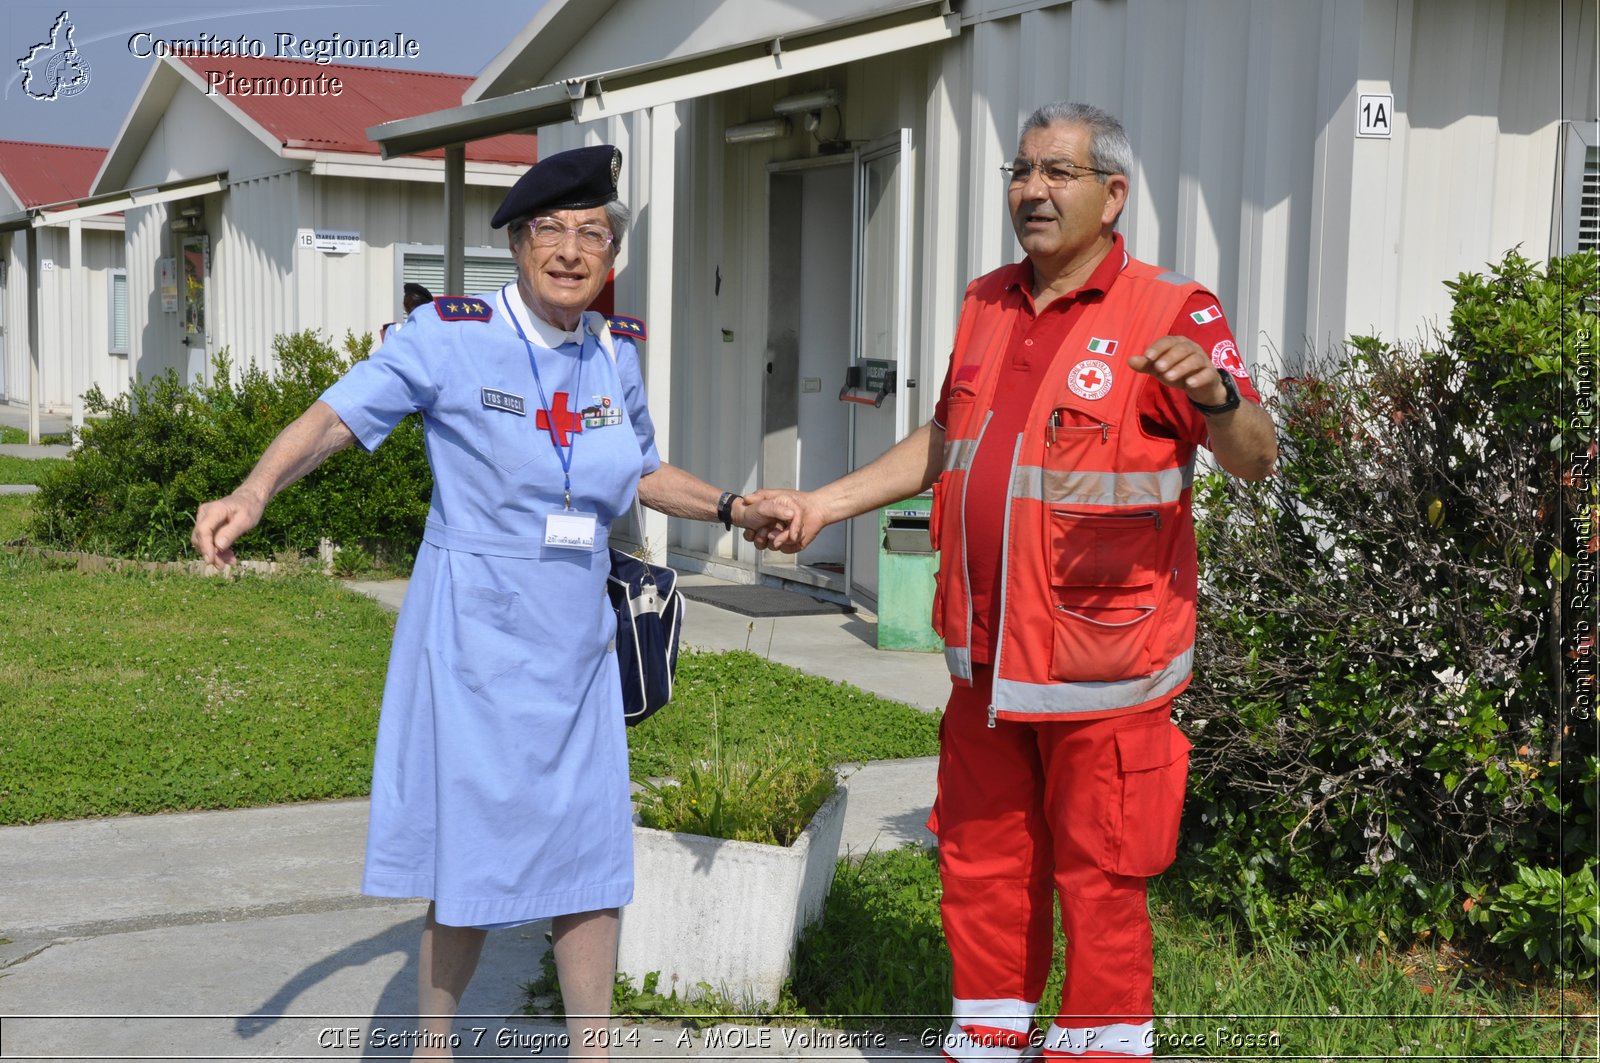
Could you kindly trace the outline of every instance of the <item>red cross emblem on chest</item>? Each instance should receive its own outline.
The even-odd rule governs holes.
[[[558,445],[565,446],[569,443],[569,433],[581,433],[582,429],[581,419],[577,412],[567,410],[568,393],[557,391],[550,410],[540,409],[536,411],[536,424],[539,429],[549,430],[553,429]]]
[[[1099,387],[1101,380],[1100,376],[1095,370],[1091,369],[1080,375],[1079,380],[1080,384],[1086,389],[1093,390]]]

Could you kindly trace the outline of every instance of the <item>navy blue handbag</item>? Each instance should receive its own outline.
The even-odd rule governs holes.
[[[621,680],[625,724],[632,726],[644,721],[671,700],[685,599],[677,589],[677,573],[669,567],[655,565],[612,547],[607,592],[617,618],[616,651]]]

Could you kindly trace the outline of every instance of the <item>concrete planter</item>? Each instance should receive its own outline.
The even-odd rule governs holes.
[[[842,786],[827,799],[793,845],[782,847],[634,827],[635,899],[622,910],[617,969],[639,986],[647,974],[659,972],[658,992],[690,1000],[705,993],[702,983],[731,1001],[749,1004],[774,1003],[789,972],[799,931],[820,917],[836,863],[848,798]]]

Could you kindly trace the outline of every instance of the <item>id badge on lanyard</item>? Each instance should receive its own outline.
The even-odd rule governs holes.
[[[571,477],[572,455],[579,432],[573,430],[564,448],[557,434],[556,419],[552,414],[548,421],[549,436],[562,467],[564,476],[564,507],[562,511],[549,514],[546,520],[545,546],[553,548],[593,552],[598,519],[596,513],[574,510],[571,504]],[[543,385],[533,348],[502,289],[501,296],[509,318],[526,346],[543,410],[549,411],[551,406]],[[580,346],[578,375],[573,392],[581,395],[582,372],[589,344],[585,342]]]

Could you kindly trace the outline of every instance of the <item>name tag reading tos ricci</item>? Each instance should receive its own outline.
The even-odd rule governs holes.
[[[522,396],[491,388],[485,387],[481,389],[482,403],[485,407],[511,413],[520,416],[526,416],[525,402]]]
[[[597,519],[596,514],[578,511],[558,511],[547,516],[545,545],[554,548],[593,551]]]

